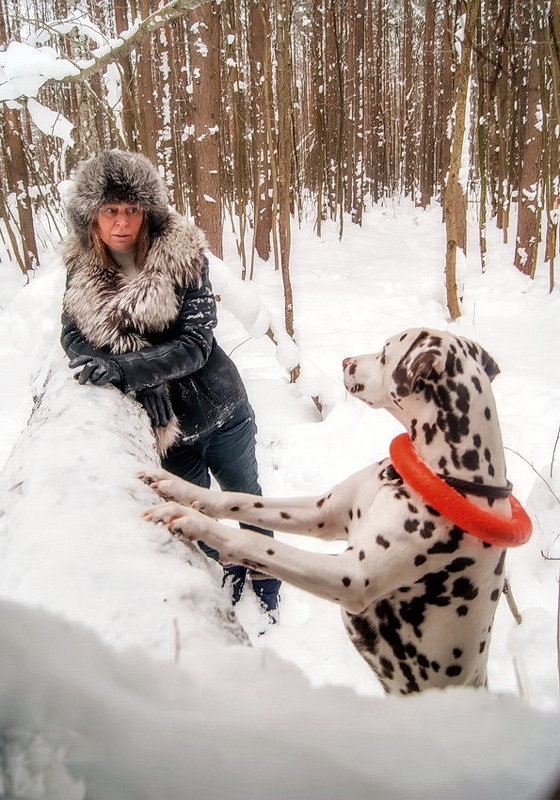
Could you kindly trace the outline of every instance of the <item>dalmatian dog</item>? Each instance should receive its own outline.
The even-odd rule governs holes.
[[[163,470],[149,469],[139,475],[167,502],[145,511],[145,518],[166,526],[185,541],[203,541],[217,550],[222,564],[244,564],[339,604],[349,638],[379,678],[386,693],[405,695],[434,687],[486,685],[487,660],[492,623],[504,580],[505,549],[480,540],[447,519],[402,480],[389,458],[359,471],[321,496],[280,499],[208,490],[188,483]],[[344,359],[344,382],[349,393],[375,409],[386,408],[406,427],[416,453],[439,475],[473,503],[505,519],[511,517],[501,435],[490,382],[500,369],[480,345],[451,333],[425,329],[411,329],[388,339],[380,353]],[[218,520],[227,518],[285,532],[347,541],[347,548],[340,554],[311,553],[254,532],[222,525]]]

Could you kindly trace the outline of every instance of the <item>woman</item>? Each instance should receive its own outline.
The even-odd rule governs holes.
[[[135,393],[151,419],[163,467],[185,479],[206,487],[210,485],[210,471],[224,490],[260,493],[255,454],[255,420],[242,380],[233,362],[216,343],[213,333],[217,321],[215,301],[209,280],[203,232],[168,208],[166,187],[153,164],[138,154],[111,149],[79,164],[66,207],[71,232],[63,244],[63,257],[68,273],[63,309],[61,341],[73,367],[83,368],[76,376],[80,384],[113,385],[125,393]],[[280,581],[251,571],[252,588],[274,622]],[[246,567],[232,566],[224,569],[224,582],[231,582],[232,603],[239,601],[247,573]]]

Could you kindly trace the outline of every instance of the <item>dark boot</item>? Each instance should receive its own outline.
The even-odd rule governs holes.
[[[224,568],[222,583],[222,587],[227,587],[230,593],[232,605],[234,605],[240,600],[246,577],[247,572],[247,568],[239,565],[233,565]]]
[[[278,621],[278,611],[280,599],[279,592],[281,584],[280,580],[274,578],[263,576],[252,575],[252,586],[262,608],[268,615],[270,622],[274,624]]]

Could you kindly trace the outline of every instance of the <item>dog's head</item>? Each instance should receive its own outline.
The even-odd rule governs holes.
[[[482,395],[485,382],[494,378],[500,372],[497,364],[481,346],[470,340],[447,332],[425,329],[409,329],[388,339],[380,353],[359,356],[345,359],[343,363],[345,385],[349,393],[375,408],[386,408],[391,411],[403,408],[407,398],[419,398],[424,402],[439,398],[443,404],[450,392],[459,395],[473,391]]]

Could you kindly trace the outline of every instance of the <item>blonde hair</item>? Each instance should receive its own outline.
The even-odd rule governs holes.
[[[144,212],[143,218],[136,242],[135,263],[136,267],[140,270],[143,268],[149,249],[150,244],[148,215]],[[115,266],[113,259],[111,257],[109,249],[103,241],[100,235],[97,220],[97,216],[90,222],[90,240],[96,253],[104,266],[109,267]]]

